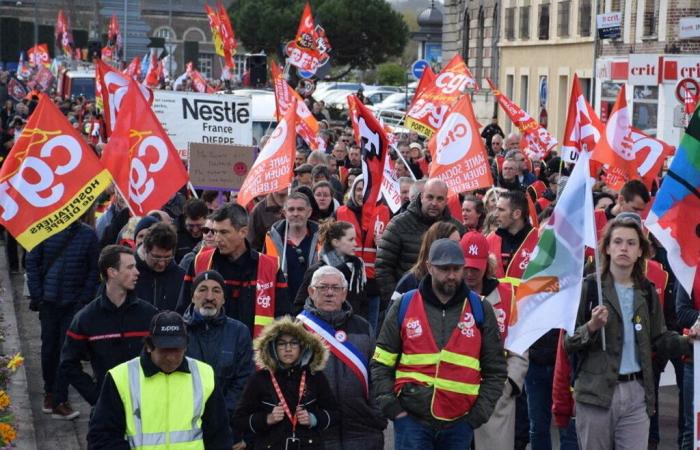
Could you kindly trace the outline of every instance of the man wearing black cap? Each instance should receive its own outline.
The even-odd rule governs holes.
[[[188,342],[186,326],[181,316],[174,312],[164,311],[153,317],[150,332],[141,355],[110,370],[107,375],[91,421],[87,438],[89,447],[94,450],[139,448],[172,444],[177,444],[210,450],[230,450],[234,443],[228,420],[224,399],[216,383],[213,369],[207,364],[185,356]]]
[[[247,327],[239,321],[226,316],[223,310],[225,286],[224,278],[216,271],[211,270],[199,274],[192,283],[192,301],[183,317],[187,325],[189,340],[186,355],[209,364],[214,368],[217,384],[224,395],[228,417],[232,417],[248,378],[254,371],[252,340]],[[243,436],[236,436],[236,442],[240,442]]]
[[[469,448],[473,435],[473,431],[488,420],[503,390],[507,372],[498,326],[492,307],[464,284],[463,275],[465,260],[459,244],[448,239],[439,239],[432,244],[427,262],[428,274],[421,281],[418,289],[407,292],[390,307],[380,333],[370,367],[378,403],[386,416],[394,420],[395,450],[419,448],[447,450]]]

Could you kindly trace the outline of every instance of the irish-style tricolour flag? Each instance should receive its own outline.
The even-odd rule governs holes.
[[[571,335],[574,329],[576,316],[580,299],[583,275],[585,245],[595,247],[595,231],[593,215],[592,180],[589,175],[589,154],[582,153],[555,207],[552,215],[544,226],[540,238],[516,292],[516,300],[505,345],[507,349],[522,354],[540,337],[552,328],[565,328]]]

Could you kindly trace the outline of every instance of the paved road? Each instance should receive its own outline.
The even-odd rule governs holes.
[[[87,432],[90,407],[71,387],[70,398],[73,407],[82,412],[78,419],[69,422],[52,419],[50,415],[43,414],[41,410],[43,399],[43,386],[40,362],[40,331],[38,313],[29,311],[28,303],[23,294],[23,274],[8,274],[4,246],[0,246],[0,297],[5,326],[9,322],[8,335],[3,347],[3,351],[10,352],[20,349],[25,358],[25,373],[20,373],[12,383],[15,390],[20,392],[14,395],[16,405],[20,410],[18,415],[25,424],[20,423],[20,441],[17,448],[23,450],[87,450],[85,438]],[[658,448],[665,450],[676,450],[677,390],[675,386],[663,386],[660,391],[660,422],[662,442]],[[393,432],[391,425],[385,432],[386,441],[385,450],[393,450]],[[12,294],[6,288],[11,278]],[[22,436],[22,432],[30,434],[34,432],[34,436]],[[672,378],[667,375],[663,378],[667,380]],[[9,307],[14,304],[14,310]]]

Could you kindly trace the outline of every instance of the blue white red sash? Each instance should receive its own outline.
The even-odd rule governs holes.
[[[362,384],[366,397],[369,395],[368,378],[368,363],[367,359],[347,338],[347,334],[342,330],[335,330],[330,324],[316,316],[310,312],[305,310],[298,315],[297,317],[307,329],[320,337],[329,350],[341,361],[350,368]]]

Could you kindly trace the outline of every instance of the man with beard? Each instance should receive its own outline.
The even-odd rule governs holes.
[[[188,337],[186,356],[205,362],[214,368],[216,382],[223,394],[230,423],[232,417],[247,380],[254,370],[252,343],[247,327],[241,322],[226,316],[223,310],[225,285],[224,278],[217,272],[212,270],[200,273],[193,281],[192,301],[183,317],[187,325]],[[239,443],[243,440],[243,436],[234,432],[235,442]]]
[[[473,437],[473,430],[487,422],[503,390],[507,372],[497,321],[490,303],[481,301],[480,297],[466,286],[463,280],[465,260],[459,244],[448,239],[438,239],[431,245],[427,262],[428,274],[421,281],[418,289],[407,292],[390,307],[380,333],[370,368],[378,403],[385,415],[394,421],[395,449],[435,449],[448,450],[469,448]]]

